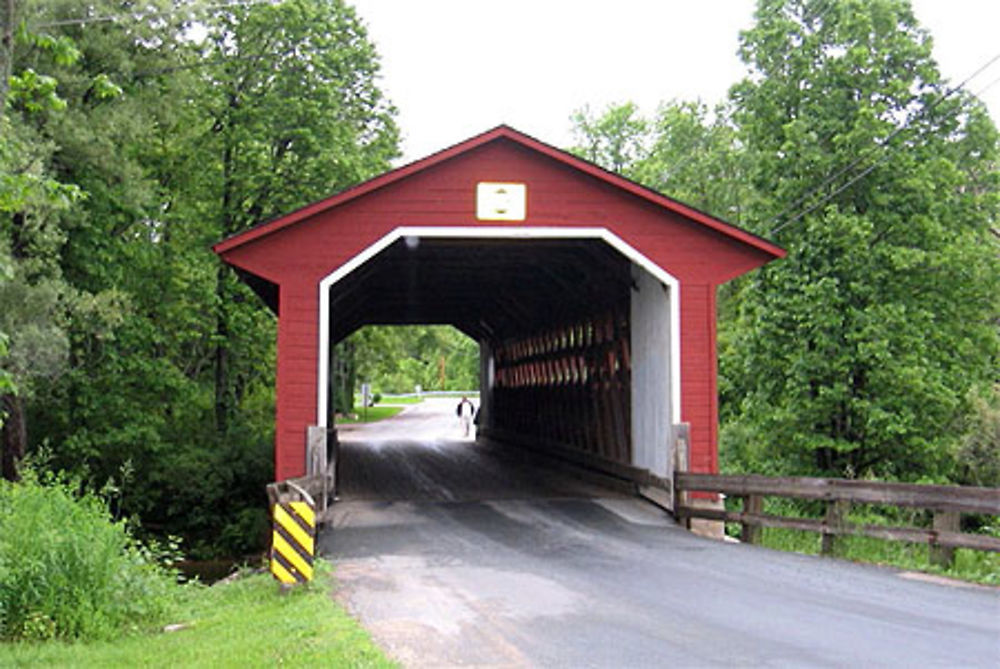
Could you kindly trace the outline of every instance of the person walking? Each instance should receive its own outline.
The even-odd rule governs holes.
[[[475,408],[473,404],[467,397],[463,396],[455,411],[459,418],[464,437],[470,436],[472,419],[475,412]]]

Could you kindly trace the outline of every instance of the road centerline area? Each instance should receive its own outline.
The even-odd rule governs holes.
[[[761,665],[794,666],[843,665],[996,666],[1000,658],[1000,594],[991,589],[961,589],[898,578],[891,570],[708,540],[679,529],[665,512],[643,501],[513,451],[461,439],[451,400],[434,400],[417,405],[396,418],[342,432],[341,500],[332,509],[330,527],[320,537],[320,551],[334,561],[339,584],[336,596],[370,630],[376,641],[405,666],[606,667]]]

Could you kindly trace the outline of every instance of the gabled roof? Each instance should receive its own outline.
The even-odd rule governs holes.
[[[344,204],[492,142],[500,140],[509,140],[647,201],[683,216],[733,239],[744,243],[776,258],[784,257],[786,253],[782,248],[765,239],[659,193],[583,159],[547,144],[505,125],[504,124],[426,157],[378,176],[319,201],[230,237],[212,246],[216,254],[223,254],[235,248],[274,233],[324,211]]]

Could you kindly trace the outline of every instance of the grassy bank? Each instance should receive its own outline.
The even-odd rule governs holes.
[[[857,562],[889,566],[907,570],[925,572],[985,585],[1000,586],[1000,554],[968,549],[956,549],[954,562],[948,568],[933,564],[930,558],[930,549],[926,543],[913,543],[860,536],[842,536],[837,538],[833,557]],[[928,515],[918,510],[890,509],[879,510],[856,505],[848,517],[848,522],[857,525],[880,525],[906,527],[927,527],[930,521]],[[761,528],[760,545],[773,549],[815,555],[820,554],[822,539],[820,533],[778,528]],[[809,517],[801,505],[789,500],[771,498],[764,501],[764,512],[778,516]],[[726,527],[727,535],[739,537],[740,524],[730,522]],[[995,524],[980,530],[997,537],[998,530]],[[741,508],[741,504],[733,498],[726,505],[732,510]]]
[[[127,666],[160,667],[271,667],[281,664],[292,666],[394,667],[372,643],[366,632],[330,598],[331,579],[324,569],[315,584],[280,596],[276,582],[267,574],[259,574],[212,587],[191,587],[183,597],[173,622],[187,626],[177,631],[125,637],[115,641],[80,643],[49,642],[0,644],[0,666],[57,666],[90,667]]]
[[[358,409],[356,413],[344,416],[338,416],[336,420],[336,424],[368,423],[377,421],[392,417],[401,412],[406,407],[400,406],[389,406],[378,405],[364,409]]]
[[[907,570],[925,572],[984,585],[1000,586],[1000,554],[966,549],[956,549],[954,563],[949,567],[939,567],[930,562],[928,545],[881,540],[873,538],[849,536],[839,538],[834,557],[856,562],[895,567]],[[763,528],[761,545],[774,549],[815,555],[819,555],[821,539],[819,534],[772,528]]]
[[[407,405],[418,404],[422,402],[424,398],[420,396],[409,395],[407,396],[403,396],[383,395],[379,403],[387,405]]]

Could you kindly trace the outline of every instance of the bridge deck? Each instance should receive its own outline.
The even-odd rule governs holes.
[[[614,497],[624,495],[620,488],[609,487],[602,478],[572,467],[562,466],[550,458],[534,455],[522,450],[463,437],[453,410],[457,399],[427,399],[422,403],[409,408],[394,419],[377,424],[340,427],[339,481],[338,492],[341,501],[438,501],[442,502],[509,499]]]
[[[340,501],[434,501],[447,502],[481,500],[557,498],[580,498],[621,496],[625,493],[585,478],[579,473],[557,466],[554,462],[493,444],[458,441],[431,443],[404,440],[381,444],[348,443],[341,446]]]
[[[576,666],[585,667],[708,666],[996,666],[1000,656],[1000,596],[996,589],[947,587],[901,579],[896,571],[703,539],[678,528],[666,514],[651,505],[491,448],[458,439],[453,406],[446,406],[435,427],[427,405],[386,423],[344,431],[345,483],[343,501],[333,505],[334,521],[319,539],[320,551],[336,563],[338,597],[403,666]]]

